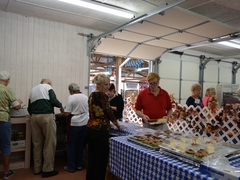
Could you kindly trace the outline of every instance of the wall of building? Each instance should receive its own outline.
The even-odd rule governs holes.
[[[87,37],[77,35],[80,33],[97,35],[101,33],[96,31],[66,24],[30,17],[0,11],[0,70],[6,70],[10,72],[12,77],[9,86],[24,103],[27,104],[29,93],[32,88],[40,82],[42,78],[50,78],[53,82],[53,87],[60,101],[65,104],[69,94],[67,88],[70,83],[74,82],[80,85],[81,90],[84,94],[88,94],[88,90],[84,88],[88,86],[89,64],[89,60],[86,47]],[[164,54],[161,58],[161,62],[159,65],[159,73],[161,77],[160,85],[170,93],[173,93],[177,100],[184,104],[187,98],[191,93],[190,89],[192,84],[198,82],[199,76],[199,56],[204,55],[207,57],[214,57],[210,55],[191,51],[186,51],[182,56],[171,54]],[[204,71],[204,80],[203,93],[209,87],[215,87],[219,83],[231,84],[231,75],[232,67],[231,63],[219,62],[209,62]],[[240,76],[238,72],[237,77],[237,84],[240,84]],[[191,54],[191,57],[185,54]]]
[[[199,82],[199,77],[200,55],[204,55],[208,57],[216,58],[213,55],[189,50],[184,52],[182,56],[174,54],[169,53],[165,54],[161,57],[161,62],[159,65],[159,74],[161,78],[160,85],[163,89],[167,90],[169,94],[174,94],[174,96],[180,104],[185,104],[186,100],[191,94],[191,88],[192,84]],[[211,61],[207,63],[204,71],[204,81],[202,89],[203,97],[207,88],[212,87],[216,88],[217,84],[231,84],[232,80],[232,65],[233,59],[230,60],[224,59],[224,61],[219,62],[215,61]],[[240,84],[240,73],[237,73],[236,80],[236,84]]]
[[[88,86],[89,60],[86,47],[87,37],[77,35],[80,33],[97,35],[101,33],[96,31],[75,26],[31,17],[27,17],[11,13],[0,11],[0,70],[8,70],[11,74],[11,80],[9,86],[23,102],[24,104],[28,104],[28,98],[31,88],[38,84],[42,78],[48,78],[52,80],[53,84],[53,88],[59,100],[65,105],[69,94],[68,89],[68,85],[73,82],[79,84],[82,92],[87,95],[88,91],[84,86]]]

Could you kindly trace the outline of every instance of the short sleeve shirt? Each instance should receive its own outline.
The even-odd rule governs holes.
[[[187,100],[186,102],[187,106],[193,105],[195,107],[199,106],[203,107],[202,98],[200,97],[197,98],[199,99],[194,99],[191,95]]]
[[[166,116],[168,109],[169,111],[172,107],[169,95],[163,88],[162,90],[159,86],[160,90],[160,91],[158,95],[156,96],[155,97],[153,93],[151,93],[150,88],[148,88],[140,92],[137,98],[137,100],[135,106],[136,110],[140,110],[141,111],[148,116],[149,116],[150,119],[157,119]]]
[[[18,105],[18,103],[16,104],[15,105],[16,101],[16,97],[13,91],[9,88],[8,87],[1,84],[0,85],[0,121],[6,122],[10,122],[10,106],[16,107],[14,106]]]
[[[69,96],[67,102],[65,112],[70,112],[73,116],[71,119],[71,126],[82,126],[87,125],[87,124],[89,117],[88,101],[88,97],[86,95],[79,93],[78,94],[74,94]]]

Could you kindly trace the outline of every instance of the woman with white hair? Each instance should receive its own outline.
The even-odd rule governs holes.
[[[0,148],[3,160],[4,174],[3,179],[7,179],[12,176],[15,172],[13,170],[9,170],[9,163],[11,151],[11,128],[10,115],[9,117],[10,111],[10,107],[11,107],[16,110],[20,109],[21,107],[21,100],[17,100],[17,99],[14,93],[11,89],[7,87],[10,81],[10,76],[9,72],[5,71],[1,71],[0,74],[0,133],[1,131],[0,140]]]
[[[87,123],[89,118],[88,101],[88,97],[80,92],[80,88],[77,84],[73,83],[71,83],[68,87],[68,88],[70,95],[68,98],[66,106],[67,107],[63,110],[65,111],[57,116],[62,117],[67,117],[67,153],[68,161],[67,166],[64,167],[64,170],[69,172],[73,172],[76,170],[81,170],[82,168],[83,155],[83,151],[86,139],[87,127]]]
[[[200,98],[201,90],[202,88],[200,84],[196,83],[192,85],[191,88],[192,95],[186,100],[186,105],[188,106],[193,105],[195,107],[199,106],[203,107],[202,98],[201,96]]]

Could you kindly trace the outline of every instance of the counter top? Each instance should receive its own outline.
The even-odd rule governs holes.
[[[17,117],[11,118],[13,117],[10,118],[11,122],[11,124],[21,124],[26,123],[29,119],[30,121],[31,116],[27,115],[28,116],[21,117]]]

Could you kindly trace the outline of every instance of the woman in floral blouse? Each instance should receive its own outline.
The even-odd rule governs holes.
[[[112,111],[109,103],[108,96],[105,94],[108,90],[110,83],[109,77],[104,74],[99,74],[95,76],[93,80],[96,85],[96,90],[90,94],[88,102],[89,108],[89,115],[90,117],[87,126],[88,157],[87,171],[86,176],[86,180],[105,180],[105,176],[108,158],[109,148],[108,139],[109,137],[110,121],[112,121],[114,125],[120,128],[120,126],[117,121]]]

